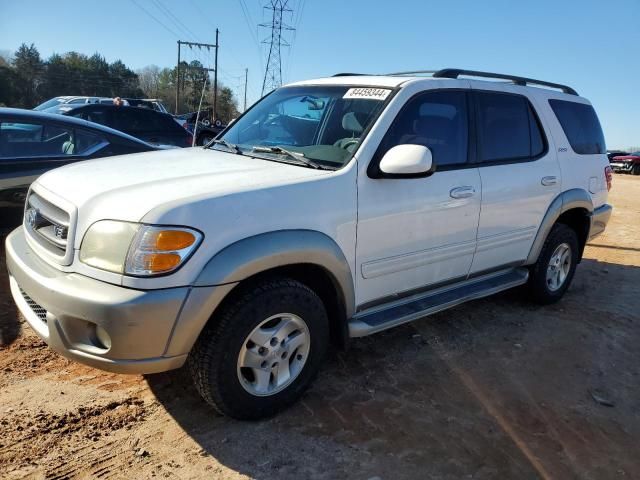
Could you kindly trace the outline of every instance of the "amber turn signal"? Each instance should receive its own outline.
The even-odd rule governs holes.
[[[145,270],[157,273],[171,270],[180,264],[181,260],[180,255],[172,253],[150,253],[142,255],[141,262]]]
[[[196,238],[192,233],[181,230],[163,230],[154,232],[155,237],[150,243],[155,246],[155,250],[162,251],[172,251],[181,250],[194,244]]]

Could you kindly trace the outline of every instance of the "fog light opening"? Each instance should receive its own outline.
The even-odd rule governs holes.
[[[95,326],[95,341],[98,347],[107,350],[111,349],[111,339],[105,329],[100,326]]]

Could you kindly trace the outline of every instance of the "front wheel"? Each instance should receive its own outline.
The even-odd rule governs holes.
[[[578,252],[579,246],[577,236],[574,230],[563,224],[555,224],[547,238],[537,261],[531,268],[528,286],[534,300],[541,304],[550,304],[560,300],[570,285],[574,275],[578,259]]]
[[[294,280],[281,278],[262,282],[240,291],[211,321],[203,331],[189,357],[189,367],[197,389],[204,399],[221,413],[239,419],[256,419],[271,416],[297,400],[309,385],[318,372],[328,345],[328,321],[326,311],[321,300],[310,288]]]

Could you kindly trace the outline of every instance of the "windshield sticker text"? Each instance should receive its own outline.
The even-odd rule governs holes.
[[[386,99],[391,91],[392,90],[387,89],[377,88],[350,88],[343,97],[345,99],[373,99],[382,101]]]

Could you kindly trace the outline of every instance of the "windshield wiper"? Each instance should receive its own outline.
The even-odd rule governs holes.
[[[283,154],[312,168],[317,169],[323,169],[325,168],[311,160],[306,158],[303,153],[290,151],[283,148],[279,146],[254,146],[252,149],[253,152],[261,152],[268,153]]]
[[[243,155],[243,153],[241,149],[235,144],[233,144],[229,142],[224,139],[213,139],[209,144],[204,147],[208,148],[213,145],[220,144],[224,146],[230,150],[233,150],[236,154]]]

